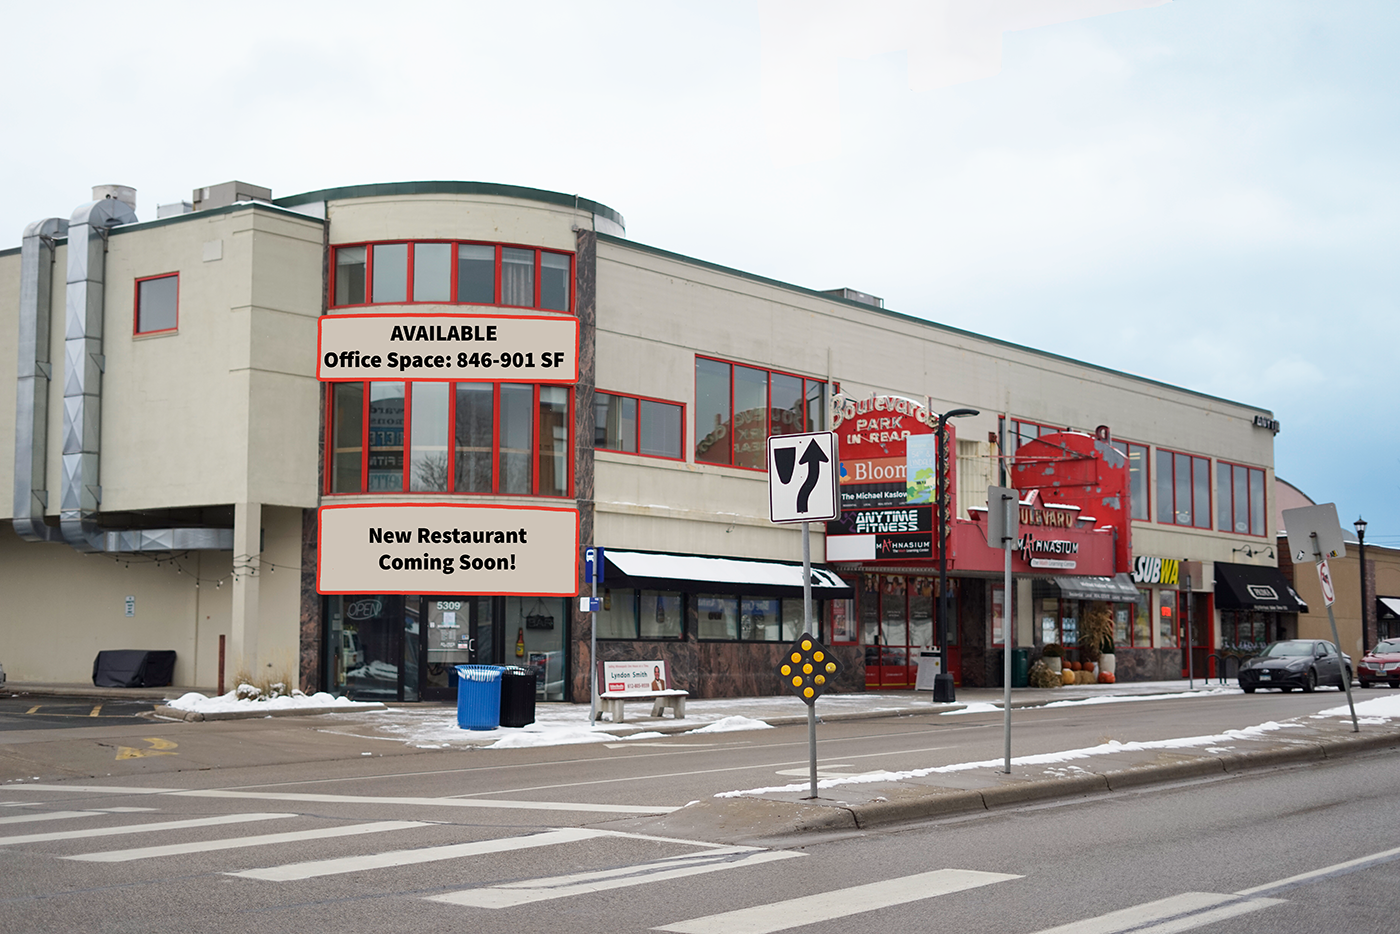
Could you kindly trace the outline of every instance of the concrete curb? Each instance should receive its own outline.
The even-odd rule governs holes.
[[[183,710],[163,705],[156,705],[154,711],[156,715],[169,719],[190,722],[202,722],[226,720],[255,719],[275,717],[312,716],[337,713],[359,713],[387,709],[385,705],[376,703],[371,706],[358,706],[354,707],[334,706],[287,708],[256,710],[213,712],[205,713]]]
[[[1115,770],[1044,779],[1007,777],[1003,784],[981,789],[920,789],[896,797],[851,805],[836,800],[798,801],[758,797],[714,799],[682,810],[678,815],[701,807],[720,826],[747,825],[747,839],[799,836],[814,831],[862,830],[1019,806],[1024,804],[1091,795],[1212,776],[1327,760],[1384,749],[1400,749],[1400,735],[1389,733],[1364,733],[1295,741],[1255,750],[1227,752],[1216,755],[1196,755],[1176,761],[1151,763]],[[754,826],[757,818],[767,825],[761,830]],[[839,793],[838,789],[823,789],[823,794]]]

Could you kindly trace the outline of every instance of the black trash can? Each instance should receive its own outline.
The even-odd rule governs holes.
[[[502,727],[522,727],[535,722],[536,676],[534,671],[520,667],[506,667],[502,671],[501,680],[500,723]]]

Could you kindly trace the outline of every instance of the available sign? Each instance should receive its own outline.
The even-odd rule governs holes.
[[[578,513],[573,508],[466,504],[333,504],[320,508],[317,589],[322,594],[501,594],[543,596],[574,596],[578,590]]]
[[[517,380],[548,383],[572,383],[578,380],[579,319],[561,315],[528,316],[437,314],[351,314],[318,317],[318,380],[439,380],[472,381]]]

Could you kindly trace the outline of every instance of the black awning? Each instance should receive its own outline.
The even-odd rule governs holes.
[[[641,589],[674,590],[698,593],[800,598],[803,593],[802,564],[749,559],[628,551],[605,548],[606,584],[610,587],[636,587]],[[834,572],[819,565],[812,565],[812,599],[848,599],[854,596],[853,589]]]
[[[1274,567],[1225,563],[1216,561],[1215,566],[1215,603],[1217,608],[1225,610],[1253,610],[1265,612],[1308,612],[1308,607],[1298,596],[1278,569]]]
[[[1137,600],[1139,592],[1132,580],[1131,575],[1126,573],[1119,573],[1113,577],[1093,576],[1056,576],[1054,580],[1064,598],[1073,599],[1112,602],[1132,602]]]

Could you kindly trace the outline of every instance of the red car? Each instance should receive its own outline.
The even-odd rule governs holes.
[[[1361,688],[1369,688],[1380,682],[1387,682],[1391,688],[1400,687],[1400,639],[1390,639],[1379,642],[1374,649],[1366,654],[1361,660],[1358,669],[1357,674]]]

